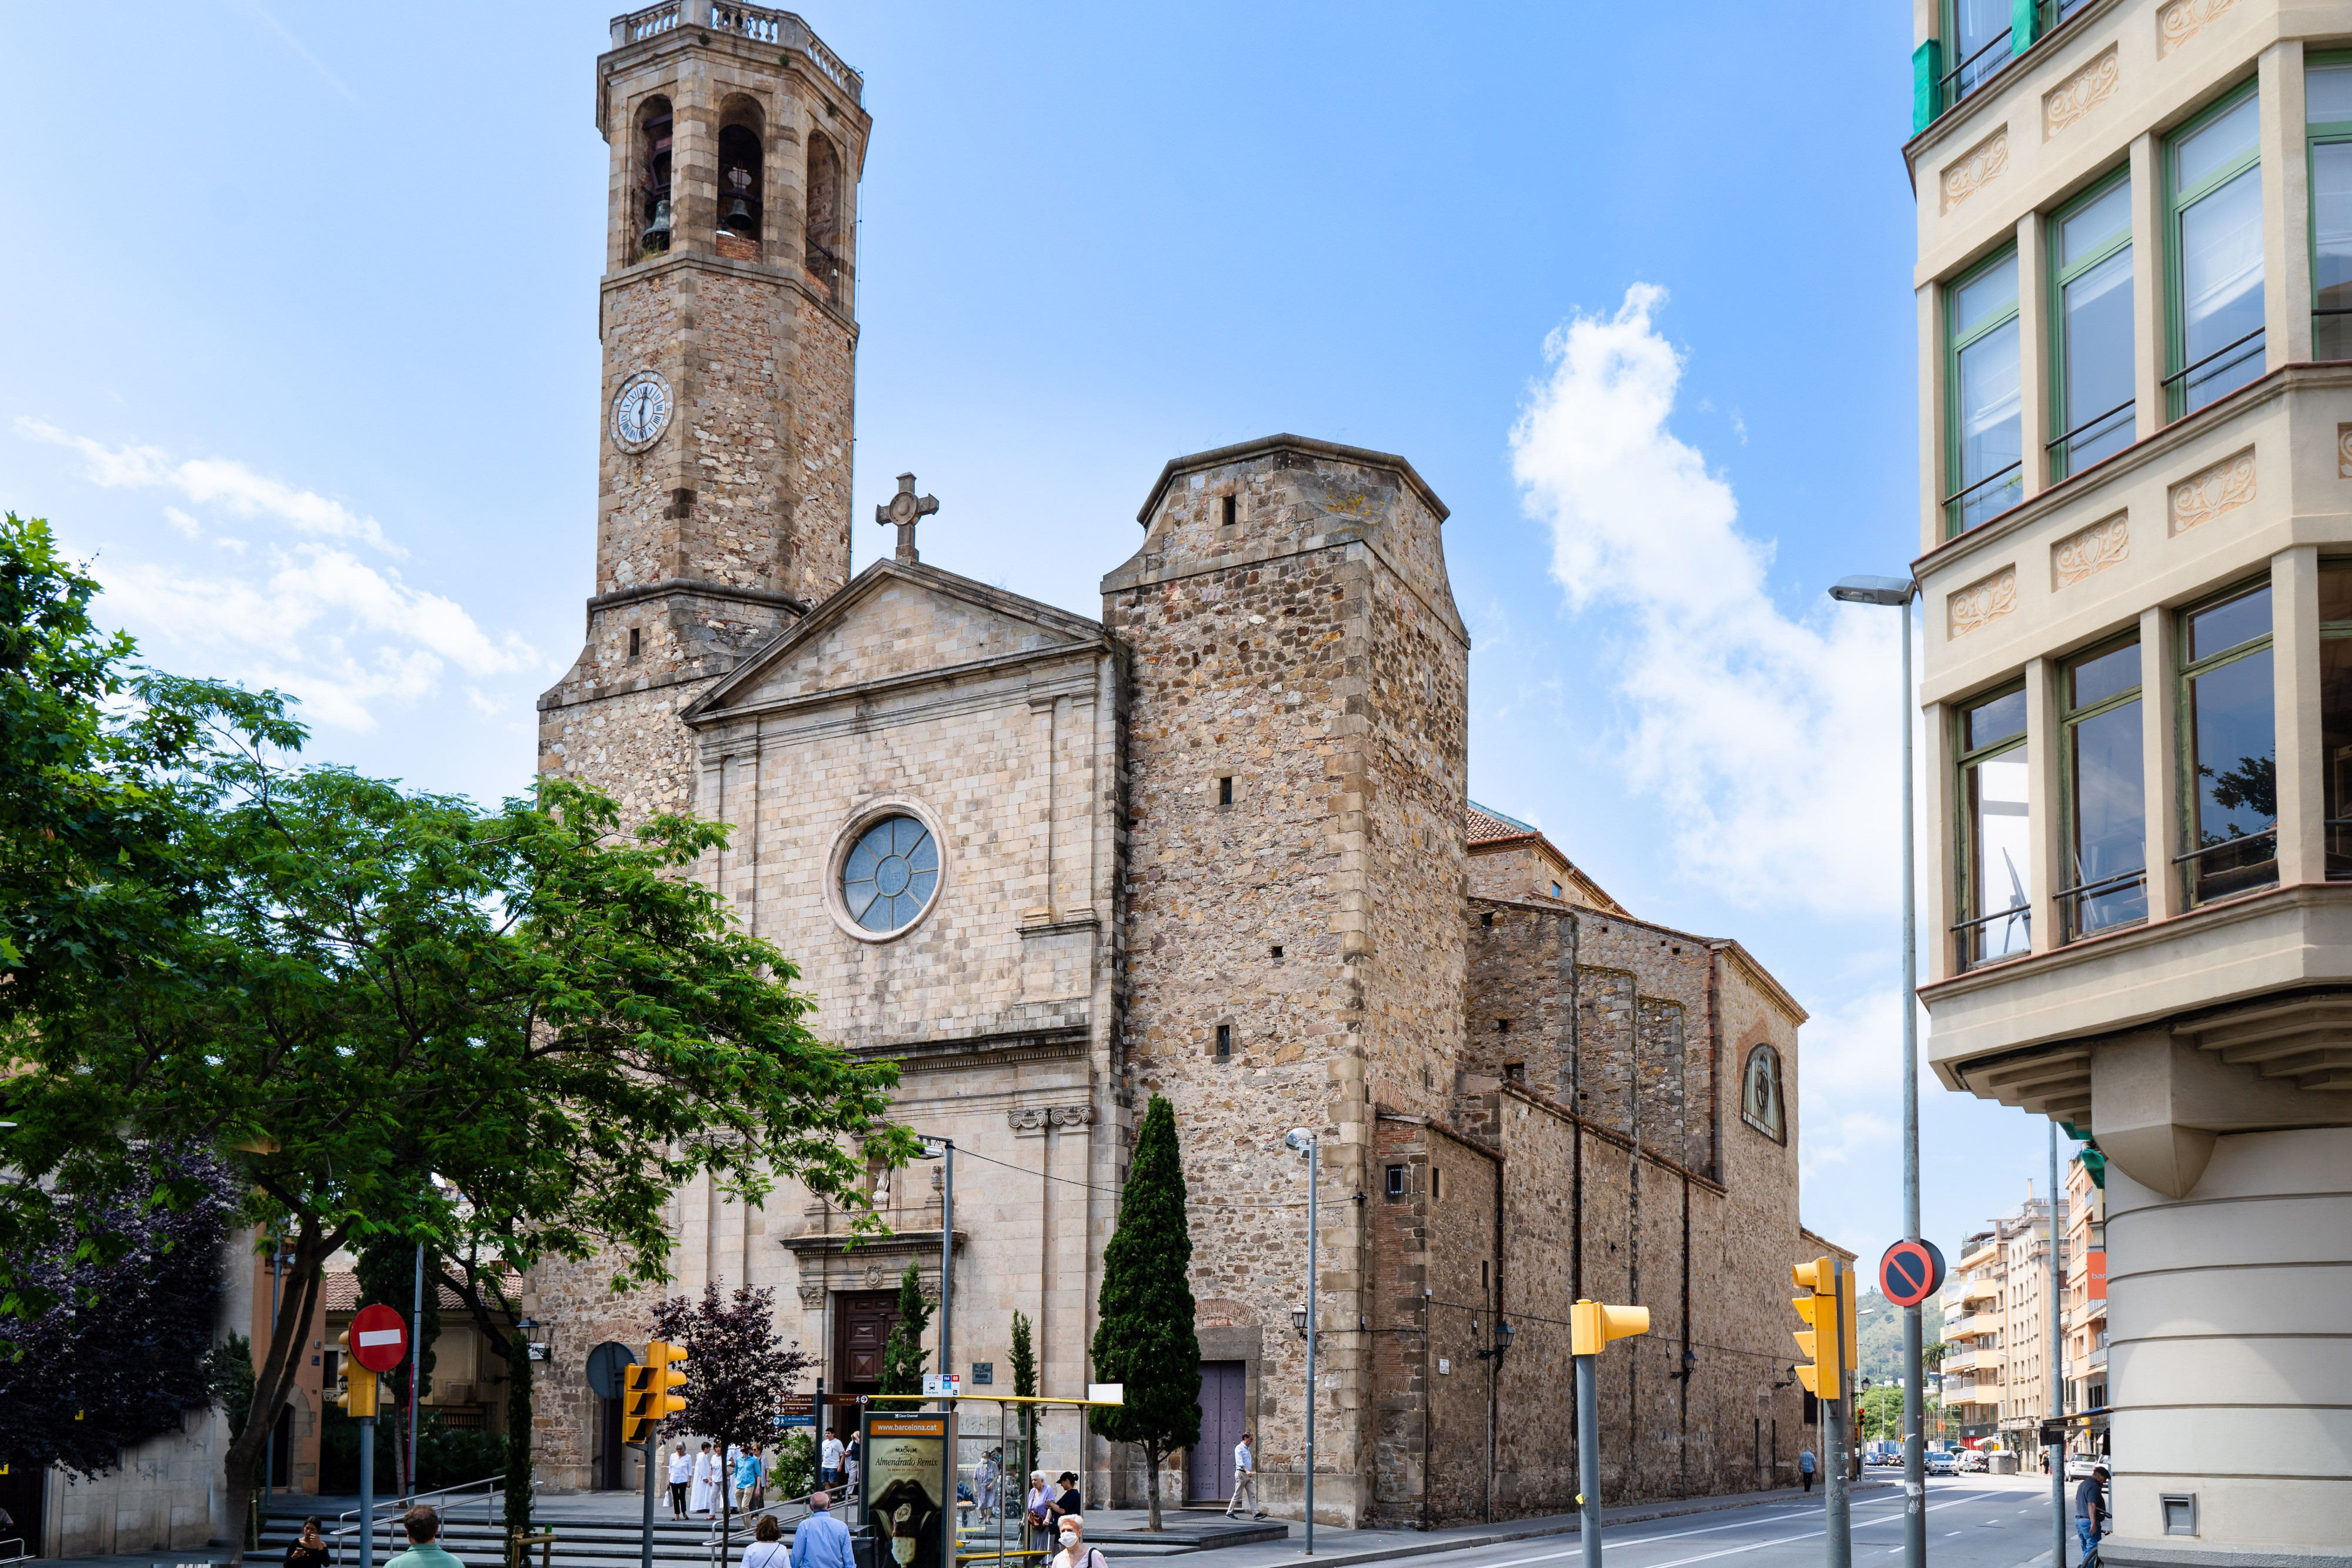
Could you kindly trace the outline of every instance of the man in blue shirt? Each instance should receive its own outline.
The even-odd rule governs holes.
[[[791,1568],[856,1568],[854,1549],[848,1528],[829,1513],[829,1494],[819,1490],[810,1497],[811,1514],[795,1527],[790,1552]]]
[[[2095,1548],[2105,1521],[2104,1487],[2109,1474],[2105,1466],[2094,1467],[2093,1474],[2077,1484],[2074,1508],[2076,1532],[2086,1560]]]

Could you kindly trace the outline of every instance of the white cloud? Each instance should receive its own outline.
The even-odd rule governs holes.
[[[76,450],[86,459],[89,480],[109,488],[168,488],[200,507],[216,505],[243,517],[274,517],[304,532],[364,542],[398,558],[406,553],[386,540],[376,519],[356,514],[334,499],[261,476],[238,461],[215,457],[174,461],[163,449],[130,444],[114,448],[26,415],[15,422],[21,435]]]
[[[198,520],[177,507],[167,506],[163,509],[166,519],[174,530],[192,539],[199,537],[202,532],[202,527]]]
[[[1766,589],[1772,548],[1742,533],[1731,486],[1669,429],[1683,360],[1652,324],[1665,291],[1636,283],[1614,316],[1576,316],[1547,340],[1548,376],[1532,389],[1510,439],[1525,508],[1553,530],[1555,572],[1573,610],[1608,610],[1624,622],[1603,664],[1626,710],[1620,755],[1633,788],[1658,798],[1673,820],[1678,867],[1738,904],[1842,915],[1884,912],[1898,892],[1891,852],[1898,841],[1896,752],[1887,735],[1899,618],[1885,611],[1842,608],[1802,622],[1783,614]]]
[[[299,697],[316,723],[365,730],[375,724],[369,705],[379,699],[413,700],[431,695],[449,664],[475,678],[538,671],[541,656],[513,633],[493,639],[454,601],[409,587],[392,570],[375,569],[331,546],[303,545],[272,552],[267,577],[198,576],[149,560],[110,573],[105,604],[143,636],[171,643],[173,664],[184,667],[190,654],[207,659],[207,672],[284,689]]]

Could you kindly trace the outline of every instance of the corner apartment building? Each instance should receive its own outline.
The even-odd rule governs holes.
[[[2117,1565],[2341,1560],[2352,1501],[2352,1242],[2343,1193],[2352,1189],[2352,5],[2222,0],[1921,0],[1915,9],[1915,135],[1904,150],[1917,197],[1921,530],[1927,820],[1929,1061],[1948,1087],[2047,1114],[2093,1136],[2107,1160],[2105,1236],[2116,1531],[2103,1554]]]
[[[2017,1210],[1966,1239],[1946,1291],[1942,1402],[1963,1446],[1976,1447],[1996,1437],[2004,1448],[2031,1452],[2036,1442],[2033,1430],[2049,1409],[2050,1208],[2048,1199],[2029,1197]]]
[[[2107,1366],[2109,1338],[2107,1324],[2104,1188],[2079,1155],[2069,1166],[2066,1178],[2067,1283],[2064,1300],[2065,1411],[2084,1419],[2069,1427],[2070,1451],[2088,1453],[2106,1451]]]

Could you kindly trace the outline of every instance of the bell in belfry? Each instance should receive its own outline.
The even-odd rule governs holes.
[[[740,235],[748,235],[752,229],[752,220],[745,199],[740,195],[734,197],[730,210],[724,221],[724,225],[729,231]]]
[[[670,205],[667,197],[656,201],[652,221],[642,233],[640,238],[641,248],[648,251],[667,250],[670,240]]]

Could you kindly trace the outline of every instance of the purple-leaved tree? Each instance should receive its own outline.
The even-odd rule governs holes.
[[[720,1481],[722,1543],[731,1528],[732,1475],[724,1469],[729,1448],[775,1443],[780,1401],[797,1391],[803,1374],[815,1364],[815,1358],[783,1342],[774,1330],[774,1291],[739,1286],[722,1301],[718,1281],[711,1281],[698,1302],[682,1296],[666,1301],[656,1310],[653,1337],[687,1348],[685,1406],[678,1418],[690,1431],[719,1445],[722,1471]],[[726,1568],[726,1547],[722,1544],[719,1568]]]

